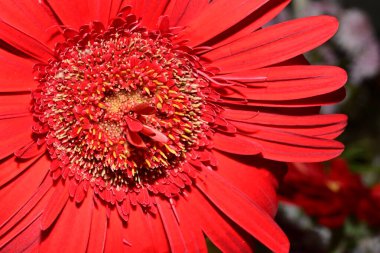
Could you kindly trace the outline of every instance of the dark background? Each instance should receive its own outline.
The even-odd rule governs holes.
[[[366,11],[370,16],[373,23],[376,28],[378,36],[380,35],[380,1],[376,0],[342,0],[342,4],[347,7],[356,7]]]

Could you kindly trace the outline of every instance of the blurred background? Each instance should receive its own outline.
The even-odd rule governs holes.
[[[274,22],[278,22],[304,16],[327,14],[335,16],[340,20],[340,28],[335,37],[323,46],[307,55],[308,60],[313,64],[339,65],[348,71],[347,96],[345,100],[338,105],[323,108],[322,112],[347,114],[349,118],[346,130],[339,138],[345,145],[346,149],[340,158],[323,164],[290,164],[288,173],[280,190],[281,203],[277,221],[291,240],[291,253],[380,253],[380,144],[380,96],[380,1],[366,0],[293,0],[292,4]]]

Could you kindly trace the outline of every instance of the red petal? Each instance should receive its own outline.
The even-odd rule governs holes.
[[[5,233],[6,233],[21,221],[28,218],[26,217],[31,214],[32,211],[36,206],[37,205],[41,206],[41,203],[45,201],[41,200],[44,196],[45,197],[47,192],[51,189],[53,185],[53,181],[51,177],[47,177],[38,189],[34,194],[28,201],[19,211],[15,212],[13,216],[9,219],[1,224],[0,225],[1,230],[0,233],[0,237],[3,237]],[[39,212],[42,209],[36,208]]]
[[[4,238],[1,239],[7,242],[5,244],[0,243],[0,248],[2,252],[31,252],[29,249],[36,247],[40,241],[40,232],[39,223],[40,219],[36,216],[35,219],[31,221],[23,227],[16,233],[12,233],[13,231]],[[11,240],[5,240],[9,235],[13,235],[12,236]]]
[[[60,214],[64,208],[69,198],[69,193],[67,187],[61,183],[56,186],[56,189],[50,200],[48,204],[44,209],[44,210],[41,222],[41,229],[44,230],[48,229],[50,227]]]
[[[233,136],[221,134],[222,133],[215,133],[213,136],[213,142],[214,148],[223,151],[230,153],[237,154],[248,155],[252,155],[257,154],[261,152],[261,148],[259,144],[258,143],[237,134]]]
[[[154,113],[156,109],[153,107],[148,103],[140,103],[142,104],[138,104],[131,109],[131,111],[135,112],[139,114],[146,115],[150,115]]]
[[[251,69],[256,69],[278,63],[296,56],[315,48],[323,43],[334,35],[338,27],[338,23],[335,18],[327,16],[318,16],[299,19],[278,24],[253,33],[228,45],[224,46],[203,55],[213,61],[213,65],[217,66],[223,72],[227,73]]]
[[[39,159],[38,166],[46,166],[46,170],[48,170],[48,164],[51,162],[44,156],[43,158],[37,157],[34,158],[26,161],[19,161],[15,156],[11,157],[6,160],[2,160],[2,162],[0,165],[0,187],[4,186],[7,183],[13,179],[31,166]]]
[[[243,1],[218,0],[210,3],[193,21],[189,23],[187,28],[181,33],[180,38],[190,39],[189,46],[196,46],[206,41],[223,32],[237,23],[266,3],[269,0]],[[226,10],[228,10],[228,15],[226,15]]]
[[[92,9],[93,7],[90,1],[76,0],[72,0],[68,1],[64,4],[59,0],[46,0],[51,8],[63,23],[67,27],[71,27],[75,29],[79,29],[79,27],[83,25],[88,24],[93,21],[96,21],[96,15]],[[105,8],[100,10],[103,13],[108,14],[110,9]]]
[[[138,120],[128,116],[127,116],[124,118],[127,124],[129,129],[133,132],[138,132],[142,130],[143,128],[143,124]]]
[[[105,26],[109,25],[109,21],[117,16],[122,6],[124,0],[92,0],[93,3],[91,5],[89,9],[90,13],[89,17],[90,16],[93,17],[93,21],[98,21],[102,22]],[[85,24],[84,22],[82,25]]]
[[[176,206],[179,214],[179,221],[180,219],[179,225],[190,252],[207,252],[207,247],[204,235],[203,234],[202,229],[198,220],[194,217],[192,211],[191,214],[193,215],[189,215],[189,210],[191,210],[188,206],[192,204],[184,199],[181,199]]]
[[[15,156],[21,159],[29,159],[38,155],[40,155],[45,152],[46,148],[45,145],[42,147],[41,147],[33,140],[27,145],[21,148],[14,152]]]
[[[59,218],[55,223],[50,232],[51,234],[42,241],[39,248],[40,252],[51,252],[57,249],[57,245],[60,251],[65,252],[86,252],[87,245],[89,237],[93,207],[93,198],[89,197],[84,200],[80,206],[78,206],[73,202],[68,203],[64,208]],[[71,240],[67,238],[75,238],[75,240]]]
[[[204,180],[196,182],[196,187],[213,203],[226,215],[270,249],[275,252],[282,253],[289,252],[289,243],[286,236],[271,217],[259,206],[239,190],[230,184],[215,172],[207,169],[203,171]]]
[[[190,22],[189,21],[197,17],[204,9],[208,4],[208,0],[173,0],[169,3],[168,7],[165,12],[165,15],[169,15],[168,16],[170,20],[170,24],[173,26],[177,26],[186,25]]]
[[[21,209],[32,197],[38,189],[48,171],[48,167],[44,165],[44,160],[41,160],[35,164],[21,174],[12,181],[7,184],[1,188],[0,194],[0,198],[2,203],[6,203],[0,210],[0,224],[3,224],[7,221]]]
[[[137,147],[143,148],[147,147],[146,146],[144,142],[141,137],[140,137],[138,133],[133,132],[129,131],[126,131],[127,137],[128,142]]]
[[[224,105],[224,106],[229,105],[235,105],[242,106],[240,105],[251,106],[267,107],[284,108],[295,108],[300,107],[306,109],[303,107],[313,107],[332,104],[335,104],[339,102],[344,99],[345,95],[345,87],[338,90],[327,94],[325,94],[311,97],[300,99],[278,101],[262,100],[259,101],[251,100],[243,104],[241,101],[231,100],[224,98],[218,102]]]
[[[344,129],[346,125],[346,120],[341,122],[335,122],[329,125],[316,125],[302,126],[296,125],[296,121],[293,126],[289,125],[290,126],[273,125],[255,124],[239,122],[233,122],[233,125],[239,130],[246,133],[253,133],[261,130],[264,131],[280,132],[284,134],[288,133],[292,135],[293,134],[323,138],[324,139],[332,139],[338,136]]]
[[[110,215],[108,221],[107,232],[104,253],[124,252],[124,247],[128,247],[123,242],[123,234],[124,226],[119,217],[116,210],[111,210]]]
[[[157,198],[156,200],[157,202],[157,207],[159,211],[162,222],[166,232],[166,234],[170,244],[171,252],[175,253],[190,252],[188,248],[187,242],[185,241],[181,230],[172,209],[170,208],[170,204],[166,201],[162,201]]]
[[[320,126],[325,125],[344,124],[347,120],[347,116],[342,114],[316,115],[302,115],[298,116],[278,114],[272,113],[261,112],[249,111],[234,109],[228,108],[230,109],[225,109],[222,113],[223,117],[230,120],[242,122],[248,122],[254,124],[264,125],[269,126],[296,126],[300,127],[305,126]]]
[[[2,3],[0,11],[0,15],[3,20],[8,23],[27,34],[31,36],[52,47],[58,40],[62,38],[61,34],[57,33],[59,24],[48,7],[41,1],[15,0],[10,0]]]
[[[150,29],[157,29],[158,20],[159,18],[164,12],[166,8],[170,1],[168,0],[140,0],[140,2],[144,2],[143,5],[144,7],[138,16],[142,17],[142,19],[141,24],[146,27]],[[133,13],[133,8],[132,11]]]
[[[165,143],[167,143],[169,139],[168,138],[168,137],[159,131],[151,127],[144,125],[142,132],[144,134],[148,136],[152,139],[158,142]]]
[[[11,154],[20,148],[30,143],[32,136],[32,131],[33,117],[23,117],[21,118],[13,118],[0,120],[0,140],[2,145],[0,147],[0,159],[1,159]]]
[[[83,180],[78,186],[75,192],[75,193],[74,199],[77,204],[83,203],[81,202],[86,198],[88,189],[88,181]]]
[[[40,225],[41,219],[40,219],[43,208],[45,207],[52,194],[52,188],[49,188],[48,192],[38,201],[37,205],[33,207],[33,202],[37,200],[40,194],[43,195],[45,191],[44,188],[49,186],[49,180],[45,180],[34,195],[23,207],[9,222],[8,224],[1,229],[0,249],[1,251],[8,252],[6,249],[10,248],[11,249],[15,247],[22,241],[26,241],[32,236],[37,239],[37,243],[41,237]],[[38,233],[34,232],[30,233],[28,228],[35,225],[36,220],[38,228]],[[29,252],[27,249],[24,251]],[[10,231],[9,228],[13,228]],[[34,247],[31,244],[30,247]],[[23,217],[24,213],[26,215]],[[1,248],[5,246],[6,244],[5,248]]]
[[[116,207],[120,217],[126,222],[128,222],[129,218],[130,210],[130,204],[129,200],[125,200],[120,203],[117,204]],[[122,192],[121,194],[123,194]],[[124,194],[125,196],[125,193]]]
[[[107,219],[106,210],[102,203],[99,203],[94,206],[92,214],[91,227],[90,235],[87,248],[87,252],[96,253],[103,253],[104,251],[106,237],[107,225]]]
[[[33,74],[33,68],[34,62],[28,59],[19,57],[4,50],[0,49],[0,62],[1,66],[0,73],[0,92],[7,92],[30,91],[35,88],[38,83],[34,81]],[[25,100],[25,102],[29,102],[31,98],[30,94]],[[2,97],[5,95],[0,95]],[[20,96],[25,96],[24,94]]]
[[[290,162],[319,162],[331,159],[341,154],[343,150],[344,146],[339,142],[332,140],[318,138],[316,137],[304,136],[292,133],[285,133],[265,130],[265,131],[261,130],[250,135],[251,138],[256,140],[262,147],[262,154],[264,158],[267,158],[272,160]]]
[[[188,212],[195,216],[194,220],[200,225],[202,229],[210,240],[223,252],[254,252],[250,246],[248,241],[249,239],[244,237],[245,233],[237,230],[235,224],[234,224],[222,214],[217,210],[213,206],[213,205],[206,200],[203,195],[197,191],[193,191],[187,204]]]
[[[167,240],[164,228],[160,219],[157,215],[153,216],[147,213],[144,213],[139,207],[137,209],[131,212],[131,218],[128,223],[128,227],[125,231],[125,243],[127,248],[127,252],[135,253],[146,252],[169,252],[169,244]],[[146,240],[141,240],[142,235]]]
[[[29,108],[30,106],[31,95],[30,94],[22,95],[9,95],[9,93],[1,94],[0,92],[0,119],[7,119],[16,117],[29,115],[31,116]],[[1,82],[5,80],[0,80],[0,84]],[[10,86],[8,85],[3,85],[6,86]],[[3,88],[7,89],[6,87]],[[1,73],[1,68],[0,71]]]
[[[221,46],[225,45],[248,35],[254,31],[258,29],[271,20],[287,6],[290,2],[290,0],[271,0],[258,9],[245,19],[241,21],[238,25],[234,26],[233,29],[229,29],[227,33],[221,39],[218,35],[218,41],[221,40],[221,41],[213,46],[213,48],[217,48]]]
[[[126,0],[125,3],[127,6],[131,6],[133,10],[133,13],[139,17],[143,16],[144,6],[146,1],[144,0]]]
[[[278,172],[285,169],[283,164],[276,162],[263,159],[247,157],[239,157],[233,156],[231,157],[219,152],[213,152],[213,154],[218,161],[217,172],[219,174],[250,197],[253,201],[263,208],[267,213],[273,217],[277,210],[277,199],[276,190],[278,182],[275,177],[267,168]]]
[[[52,50],[43,44],[38,40],[12,26],[4,21],[0,19],[0,37],[7,43],[24,53],[34,58],[43,62],[53,57],[54,54]]]
[[[288,100],[305,98],[325,94],[339,89],[347,82],[347,75],[345,71],[337,67],[329,66],[284,66],[280,67],[276,67],[254,70],[244,73],[235,73],[243,79],[245,76],[250,77],[257,77],[255,76],[266,77],[264,82],[259,81],[251,83],[243,83],[249,87],[236,87],[236,90],[245,95],[247,99],[258,100]],[[228,96],[230,97],[234,97],[234,93]]]

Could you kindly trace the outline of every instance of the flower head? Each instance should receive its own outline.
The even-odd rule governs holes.
[[[118,252],[122,251],[147,252],[206,252],[204,234],[224,252],[251,252],[254,237],[275,252],[288,252],[288,240],[273,220],[277,205],[275,190],[285,162],[308,162],[323,161],[339,155],[344,147],[333,139],[343,131],[346,119],[344,115],[318,115],[319,106],[336,102],[343,98],[346,75],[343,70],[330,66],[309,66],[301,54],[322,44],[336,32],[337,20],[327,16],[300,19],[259,29],[288,4],[289,0],[232,1],[131,1],[113,0],[67,1],[47,0],[43,1],[9,1],[0,10],[1,63],[0,78],[0,139],[4,145],[0,148],[0,198],[7,206],[0,211],[0,250],[25,251],[37,249],[41,252],[52,252],[58,246],[62,252]]]

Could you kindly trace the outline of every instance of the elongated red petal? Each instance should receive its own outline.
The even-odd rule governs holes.
[[[92,21],[99,21],[103,23],[106,26],[110,24],[111,19],[115,18],[123,6],[124,0],[89,0],[91,1],[89,10],[90,12],[90,17],[94,17]]]
[[[36,157],[32,159],[27,160],[23,162],[19,161],[16,157],[12,156],[7,159],[2,161],[0,165],[0,187],[1,187],[16,177],[27,169],[31,166],[33,166],[35,162],[41,159],[40,163],[37,164],[40,166],[46,166],[47,169],[48,167],[47,165],[49,162],[46,157],[40,158],[41,157]]]
[[[339,68],[330,66],[285,66],[281,67],[277,67],[254,70],[244,73],[238,74],[240,79],[244,81],[244,77],[253,78],[257,76],[266,79],[262,82],[260,81],[254,82],[245,82],[243,83],[249,87],[236,87],[237,91],[245,95],[247,99],[258,100],[285,100],[300,99],[325,94],[339,89],[347,82],[347,75],[345,71]],[[234,94],[229,94],[229,97],[234,97]]]
[[[219,133],[215,133],[213,137],[213,140],[214,148],[223,151],[236,154],[248,155],[252,155],[257,154],[261,152],[261,147],[258,143],[243,137],[243,136],[238,135],[234,135],[232,136]]]
[[[92,217],[93,203],[93,198],[85,198],[79,207],[73,202],[68,203],[64,208],[64,209],[52,228],[49,232],[55,236],[47,236],[41,243],[39,248],[40,252],[48,252],[52,249],[56,248],[59,244],[59,249],[63,252],[76,252],[81,253],[86,251],[90,230],[90,226]],[[69,240],[66,238],[75,238],[75,240]]]
[[[319,106],[335,104],[343,100],[346,94],[345,92],[345,88],[341,88],[336,91],[330,93],[306,98],[290,100],[281,100],[277,101],[265,100],[249,100],[246,102],[244,102],[226,98],[220,100],[220,103],[227,105],[235,105],[240,106],[244,104],[247,108],[255,106],[257,107],[276,108],[303,108],[306,110],[307,107],[315,107]]]
[[[24,32],[23,32],[4,21],[4,20],[0,19],[0,36],[5,42],[19,50],[24,53],[35,59],[43,62],[53,57],[54,54],[52,50],[45,45],[41,43],[38,39],[32,37]]]
[[[246,194],[266,211],[269,215],[274,216],[277,210],[277,202],[276,189],[278,185],[277,179],[275,177],[270,171],[275,171],[280,174],[284,174],[285,167],[282,163],[261,159],[253,159],[250,157],[231,156],[226,154],[214,151],[213,154],[218,161],[217,172],[232,184]],[[251,183],[254,178],[255,184]]]
[[[215,172],[211,170],[203,170],[204,177],[208,179],[202,182],[198,181],[196,183],[197,188],[213,203],[225,214],[245,230],[248,232],[274,252],[283,253],[288,252],[289,248],[289,243],[286,236],[271,217],[264,210],[264,209],[256,204],[243,193],[223,179]],[[240,211],[244,209],[244,213]]]
[[[191,197],[190,201],[187,204],[188,212],[190,212],[196,217],[197,221],[196,221],[210,240],[223,252],[254,252],[250,244],[249,238],[245,238],[244,233],[238,230],[234,224],[219,211],[213,207],[213,205],[207,201],[201,193],[197,191],[193,191],[190,197]]]
[[[41,238],[40,227],[41,217],[42,211],[50,199],[53,192],[52,187],[49,188],[50,180],[45,180],[41,185],[36,191],[33,196],[11,220],[3,227],[0,230],[1,237],[0,242],[0,250],[6,252],[13,252],[7,250],[17,248],[20,243],[26,246],[23,242],[28,242],[24,239],[32,236],[35,238],[37,243],[39,243]],[[36,233],[37,229],[30,232],[29,228],[34,225],[38,226],[38,232]],[[28,246],[32,249],[38,245],[31,244]],[[46,187],[48,187],[48,191],[45,195]],[[28,253],[28,248],[24,250]],[[36,200],[37,204],[34,206]],[[9,228],[13,228],[10,231]],[[41,195],[43,195],[41,199]]]
[[[131,212],[131,218],[128,224],[128,229],[124,230],[125,241],[127,252],[137,253],[142,252],[151,252],[170,251],[169,243],[160,217],[156,215],[152,216],[143,212],[140,208],[138,208]],[[146,240],[141,240],[141,235],[144,234]]]
[[[131,131],[127,131],[127,136],[128,142],[137,147],[145,148],[146,146],[143,140],[138,133],[136,133]]]
[[[140,2],[144,2],[144,7],[141,14],[143,18],[141,24],[151,29],[157,29],[158,20],[159,18],[164,12],[168,5],[170,1],[168,0],[140,0]]]
[[[170,23],[173,26],[187,25],[191,19],[192,20],[195,17],[199,16],[199,15],[204,8],[209,4],[207,0],[171,0],[164,14],[169,16]]]
[[[0,159],[2,159],[12,154],[16,151],[30,143],[31,133],[27,132],[20,132],[22,133],[17,133],[12,136],[11,138],[5,139],[2,143],[3,146],[0,147]]]
[[[61,34],[58,29],[59,23],[55,18],[53,14],[49,8],[41,1],[15,0],[11,0],[2,2],[2,7],[0,10],[0,15],[3,20],[14,27],[47,45],[53,47],[56,42],[63,39]]]
[[[142,131],[142,133],[148,136],[152,139],[158,142],[165,143],[168,141],[168,137],[159,131],[151,127],[144,125]]]
[[[7,221],[25,205],[32,197],[37,190],[40,185],[43,181],[44,177],[47,175],[48,169],[44,164],[43,160],[40,161],[42,162],[38,162],[25,171],[13,180],[12,183],[5,185],[0,192],[0,198],[2,202],[7,204],[3,206],[0,210],[0,224],[3,224]]]
[[[263,147],[262,152],[263,157],[273,160],[289,162],[318,162],[332,159],[342,153],[344,146],[338,141],[308,136],[304,136],[293,133],[286,133],[271,131],[266,131],[260,130],[249,136],[254,139]]]
[[[185,202],[185,200],[179,201],[174,206],[178,212],[179,220],[179,225],[185,240],[187,242],[190,252],[208,252],[206,242],[199,221],[192,216],[189,215],[190,210],[188,206],[190,202]]]
[[[39,246],[40,239],[40,232],[39,227],[40,217],[38,216],[26,224],[18,230],[14,230],[10,233],[0,240],[5,242],[4,244],[0,242],[0,248],[2,252],[32,252],[29,250]],[[7,238],[11,236],[11,239]],[[3,240],[8,239],[10,240]]]
[[[104,252],[106,236],[107,228],[107,218],[106,211],[105,207],[100,204],[102,203],[97,203],[93,208],[90,234],[87,248],[87,252],[99,253],[103,253]]]
[[[305,126],[318,126],[325,125],[342,124],[347,121],[347,116],[342,114],[333,114],[311,115],[301,115],[297,116],[293,115],[286,115],[278,113],[271,113],[252,111],[246,111],[237,109],[233,109],[226,109],[221,113],[224,117],[230,120],[241,122],[245,122],[255,124],[271,126],[296,126],[300,127]]]
[[[23,205],[21,209],[14,213],[14,216],[11,217],[0,225],[0,237],[1,237],[20,222],[21,221],[25,219],[26,221],[28,216],[31,214],[33,209],[37,209],[37,214],[38,212],[42,213],[40,208],[35,208],[36,206],[47,201],[41,200],[42,198],[46,198],[46,196],[51,189],[53,185],[53,182],[51,178],[46,178],[30,199]]]
[[[334,35],[338,27],[338,23],[335,18],[327,16],[319,16],[293,20],[272,26],[253,33],[232,43],[205,54],[204,56],[212,60],[214,65],[218,66],[221,71],[227,73],[251,69],[256,69],[278,63],[291,58],[315,48],[323,43]]]
[[[55,13],[54,14],[62,21],[64,26],[76,29],[85,24],[88,24],[93,21],[100,16],[90,10],[93,8],[91,1],[75,0],[68,1],[64,4],[58,0],[45,0],[48,4]],[[109,9],[105,8],[100,10],[100,11],[104,12],[109,13]]]
[[[29,159],[36,156],[43,154],[46,150],[46,146],[44,144],[42,147],[37,144],[33,139],[31,142],[17,150],[14,153],[15,156],[21,159]]]
[[[33,78],[33,65],[36,63],[31,60],[19,57],[0,48],[0,63],[2,67],[0,69],[0,92],[9,92],[30,91],[35,88],[37,84]],[[0,98],[4,95],[0,95]]]
[[[0,120],[2,119],[6,119],[13,118],[16,116],[23,117],[27,116],[31,116],[30,110],[29,109],[30,105],[30,101],[31,95],[29,94],[24,95],[8,93],[3,94],[2,95],[0,91]],[[0,85],[1,88],[3,86],[1,85]],[[6,86],[8,85],[3,85]]]
[[[118,216],[117,212],[109,212],[107,231],[105,244],[104,253],[123,252],[124,252],[124,248],[125,248],[129,247],[123,242],[123,230],[125,229],[123,224],[120,220]]]
[[[240,21],[256,10],[267,2],[269,0],[241,1],[220,0],[218,1],[213,1],[207,6],[205,8],[199,16],[189,23],[187,28],[182,34],[182,36],[190,40],[189,45],[194,46],[198,45],[210,39],[226,30]],[[228,15],[226,15],[226,10],[228,10]]]
[[[157,199],[157,205],[163,225],[165,229],[166,233],[168,239],[170,244],[171,252],[175,253],[186,252],[190,252],[188,248],[188,245],[184,238],[184,237],[174,214],[170,207],[169,203],[165,201],[166,202],[163,202]]]
[[[63,185],[60,184],[56,186],[55,191],[49,202],[49,204],[45,207],[42,218],[41,223],[41,229],[43,230],[47,230],[53,223],[61,213],[64,208],[66,205],[69,198],[69,193],[67,188]]]
[[[290,0],[271,0],[266,3],[261,7],[246,18],[236,25],[231,29],[227,30],[223,35],[225,34],[225,36],[218,36],[217,42],[213,46],[213,48],[217,48],[224,45],[228,44],[236,40],[244,37],[255,31],[271,20],[290,3]]]
[[[260,130],[267,131],[278,131],[282,133],[290,133],[307,136],[321,137],[328,136],[332,136],[329,139],[336,135],[335,137],[339,135],[344,129],[346,125],[346,121],[341,122],[337,122],[329,125],[312,125],[301,127],[296,125],[290,126],[283,126],[279,125],[275,126],[259,124],[255,124],[239,122],[233,122],[233,125],[239,130],[246,133],[252,133],[256,132]]]

